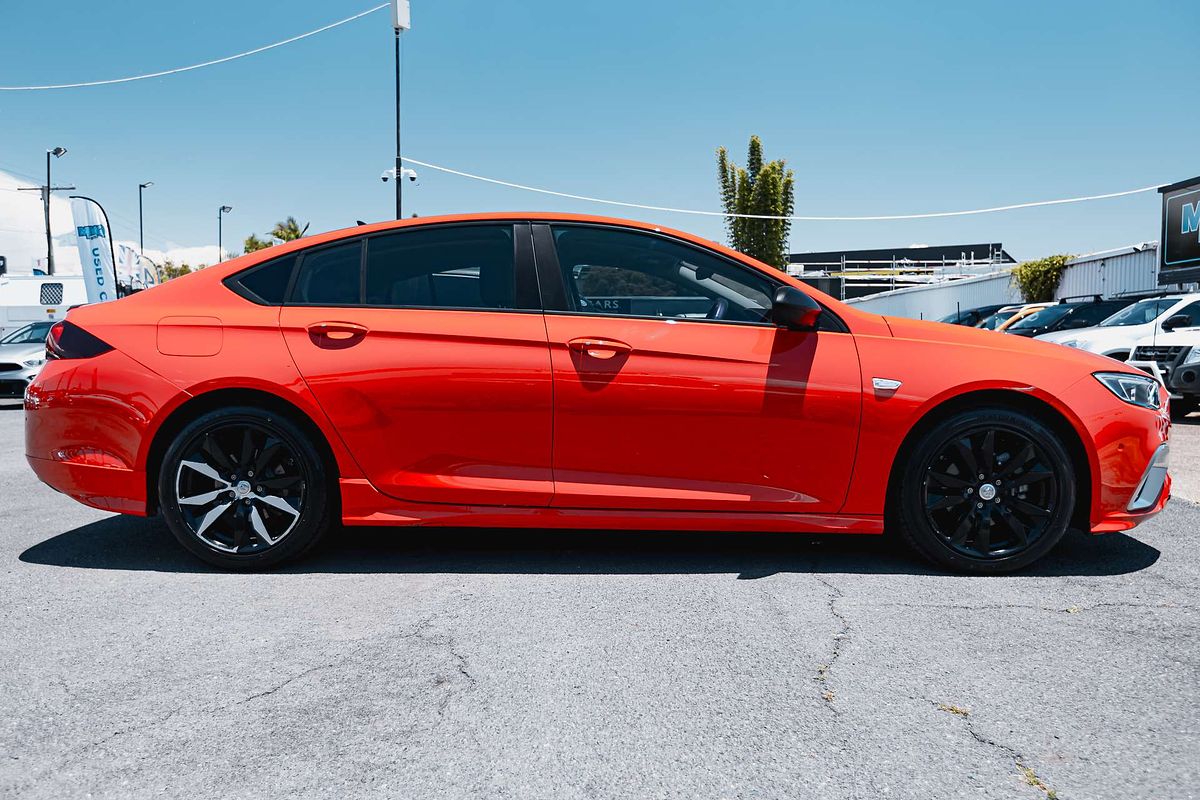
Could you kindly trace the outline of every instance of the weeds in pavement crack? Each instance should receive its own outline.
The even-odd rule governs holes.
[[[841,655],[845,643],[850,635],[851,629],[848,619],[837,609],[837,601],[843,597],[843,592],[836,586],[826,579],[820,576],[813,577],[829,590],[829,595],[827,605],[829,611],[839,624],[839,629],[834,635],[832,652],[828,661],[818,666],[815,680],[823,689],[821,694],[822,698],[834,714],[840,713],[834,704],[836,695],[833,689],[828,685],[830,673]]]
[[[960,717],[966,730],[975,741],[988,747],[1002,751],[1012,760],[1022,779],[1027,785],[1037,788],[1044,792],[1048,800],[1058,800],[1058,795],[1056,791],[1048,786],[1042,778],[1030,767],[1026,764],[1024,756],[1018,751],[1013,748],[984,736],[977,731],[969,718],[969,711],[957,705],[931,701],[925,700],[938,710]]]

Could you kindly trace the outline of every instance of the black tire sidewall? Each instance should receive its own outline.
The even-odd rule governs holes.
[[[226,570],[251,571],[264,569],[299,556],[314,547],[328,527],[328,474],[320,454],[307,434],[287,417],[254,407],[246,406],[214,410],[197,417],[177,433],[163,457],[158,476],[158,492],[160,513],[170,530],[183,547],[203,561]],[[306,483],[305,501],[298,521],[283,541],[258,553],[240,554],[223,553],[206,545],[193,533],[181,514],[177,500],[175,478],[179,463],[188,445],[198,436],[214,428],[240,422],[250,422],[265,428],[285,442],[302,462],[301,467]]]
[[[1053,549],[1069,528],[1078,494],[1073,463],[1059,436],[1038,418],[1009,409],[985,408],[958,413],[936,424],[922,435],[902,466],[898,492],[895,498],[901,532],[911,546],[932,561],[958,571],[986,574],[996,574],[1018,570],[1029,565]],[[974,558],[954,551],[932,528],[925,516],[923,505],[923,475],[937,453],[949,442],[970,430],[987,426],[1008,429],[1033,439],[1046,453],[1059,478],[1059,496],[1052,519],[1042,536],[1028,549],[1007,556],[990,559]]]

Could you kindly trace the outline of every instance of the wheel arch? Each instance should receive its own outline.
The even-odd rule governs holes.
[[[301,408],[279,396],[263,390],[248,388],[223,388],[197,394],[173,409],[158,427],[154,434],[147,452],[146,467],[147,514],[155,514],[158,509],[158,475],[165,453],[177,434],[189,423],[204,414],[220,408],[238,405],[248,405],[272,411],[288,418],[308,434],[323,460],[331,482],[329,498],[335,505],[334,513],[339,515],[338,506],[341,494],[337,489],[340,475],[339,464],[330,443],[318,424]]]
[[[1072,526],[1089,531],[1093,496],[1093,468],[1092,459],[1076,424],[1061,410],[1047,400],[1025,391],[1006,389],[981,389],[963,393],[946,399],[929,408],[908,431],[898,450],[889,473],[885,513],[890,520],[895,516],[895,494],[900,484],[901,472],[920,438],[936,424],[962,411],[986,407],[999,407],[1011,409],[1034,416],[1057,434],[1066,448],[1077,477],[1077,494],[1071,520]]]

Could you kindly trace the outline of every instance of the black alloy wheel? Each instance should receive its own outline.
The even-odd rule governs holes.
[[[920,440],[903,472],[899,501],[902,533],[919,552],[946,566],[976,572],[1002,572],[1018,569],[1041,557],[1059,541],[1070,523],[1076,495],[1075,476],[1070,458],[1058,436],[1037,419],[999,408],[961,413],[935,426]]]
[[[291,420],[263,410],[247,407],[210,412],[188,425],[175,439],[164,458],[159,478],[160,505],[169,527],[182,544],[205,561],[225,568],[246,569],[266,567],[299,554],[313,546],[328,526],[326,477],[321,458],[307,437]]]

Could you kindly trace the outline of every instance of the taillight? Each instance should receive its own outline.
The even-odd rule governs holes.
[[[67,321],[54,323],[46,337],[46,359],[81,359],[94,357],[113,349],[109,344],[76,325]]]

